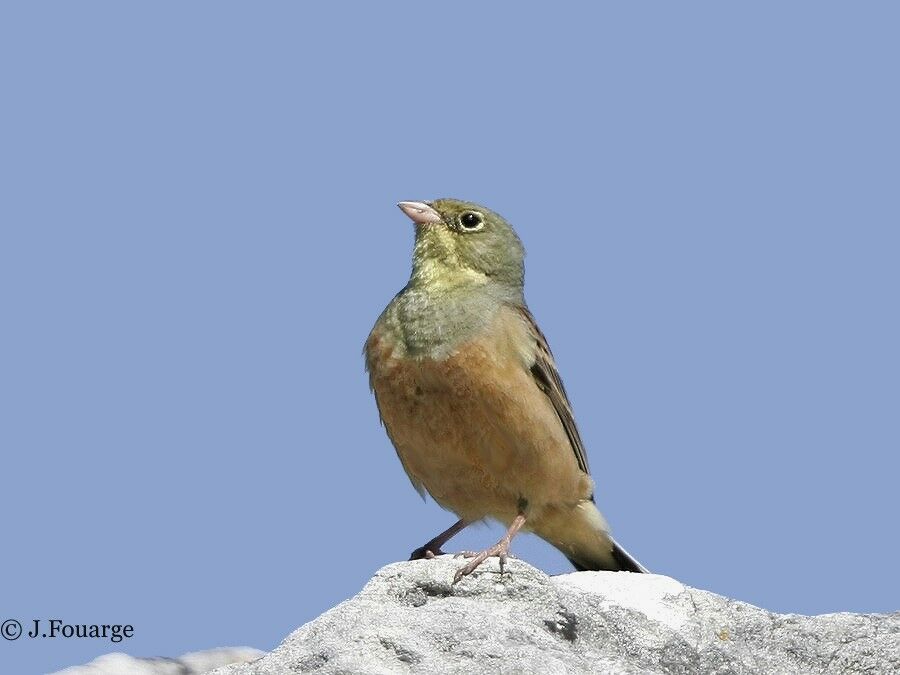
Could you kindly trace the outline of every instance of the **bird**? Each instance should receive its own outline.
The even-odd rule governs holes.
[[[577,570],[608,570],[644,573],[648,570],[616,542],[594,500],[594,487],[585,450],[568,397],[546,339],[524,300],[524,247],[512,226],[498,213],[472,202],[446,198],[429,201],[402,201],[397,205],[414,223],[415,235],[410,280],[381,313],[364,344],[364,358],[380,419],[414,488],[457,516],[458,521],[411,553],[410,560],[440,556],[447,541],[472,523],[492,519],[508,527],[501,540],[480,552],[462,552],[468,560],[453,576],[456,584],[490,557],[498,557],[502,575],[512,541],[520,530],[532,532],[562,552]]]

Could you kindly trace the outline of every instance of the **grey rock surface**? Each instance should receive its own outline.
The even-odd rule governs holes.
[[[223,665],[234,663],[240,663],[257,659],[263,655],[261,650],[245,647],[214,649],[189,653],[177,658],[142,658],[129,656],[123,653],[112,653],[101,656],[86,664],[63,669],[53,675],[193,675],[203,673]]]
[[[602,572],[581,572],[551,577],[521,561],[510,559],[506,574],[499,576],[496,559],[488,561],[473,575],[453,587],[450,582],[461,561],[447,557],[392,564],[381,569],[358,595],[344,602],[290,634],[278,648],[258,660],[215,670],[215,675],[253,675],[293,673],[759,673],[900,673],[900,613],[885,615],[836,614],[817,616],[779,615],[682,584],[665,576]]]

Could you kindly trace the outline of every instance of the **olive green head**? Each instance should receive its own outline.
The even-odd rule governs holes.
[[[524,266],[524,248],[512,227],[498,214],[478,204],[452,199],[440,199],[429,202],[401,202],[397,205],[415,222],[415,247],[413,257],[413,281],[436,286],[452,287],[464,285],[484,285],[495,283],[520,292],[523,284]]]

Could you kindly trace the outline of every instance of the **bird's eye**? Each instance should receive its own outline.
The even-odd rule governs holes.
[[[484,223],[482,214],[475,212],[469,211],[462,214],[459,219],[460,225],[464,230],[472,231],[477,230],[482,228]]]

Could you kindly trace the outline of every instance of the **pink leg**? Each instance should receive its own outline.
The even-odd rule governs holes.
[[[500,572],[503,573],[504,567],[508,554],[509,547],[512,540],[524,524],[526,520],[526,516],[520,513],[513,521],[507,531],[497,544],[475,555],[470,562],[456,572],[453,583],[457,583],[465,576],[470,574],[483,562],[489,557],[495,556],[499,557]]]

